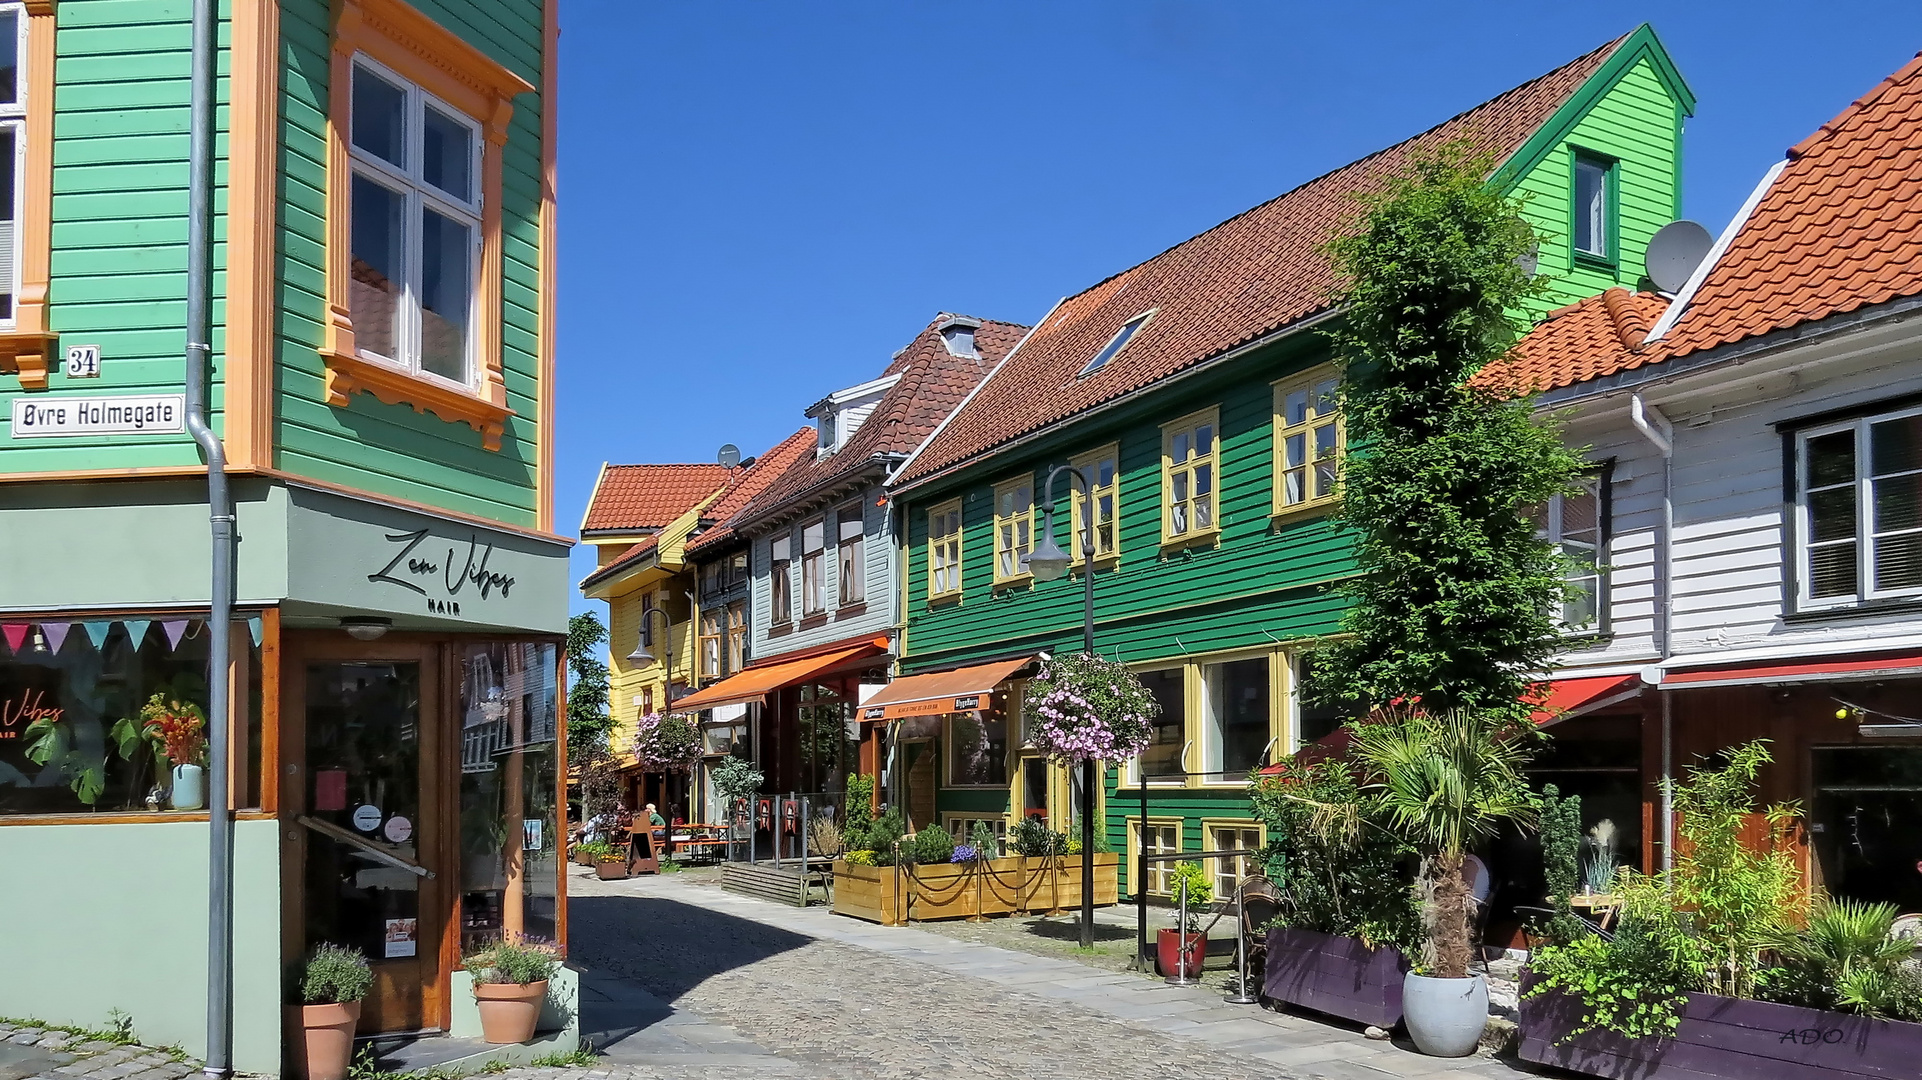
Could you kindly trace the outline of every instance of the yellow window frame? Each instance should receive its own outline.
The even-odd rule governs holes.
[[[1111,443],[1070,460],[1071,465],[1094,478],[1093,490],[1095,515],[1093,532],[1096,539],[1094,557],[1097,567],[1118,562],[1120,529],[1119,506],[1119,462],[1118,443]],[[1071,565],[1080,567],[1085,561],[1085,507],[1087,498],[1078,484],[1071,483]],[[1102,466],[1106,463],[1108,478],[1105,483],[1101,481]],[[1106,528],[1106,544],[1100,543],[1104,524]],[[1106,515],[1101,514],[1106,501]]]
[[[1131,879],[1141,866],[1140,859],[1144,846],[1143,818],[1137,814],[1124,817],[1127,842],[1127,866],[1130,892],[1136,891],[1138,884]],[[1174,846],[1171,852],[1157,849],[1156,854],[1180,854],[1185,852],[1185,819],[1181,817],[1150,816],[1146,820],[1146,828],[1158,829],[1172,827],[1174,831]],[[1167,881],[1176,864],[1172,862],[1156,864],[1149,869],[1142,884],[1159,883],[1161,888],[1147,887],[1150,896],[1170,896]]]
[[[1201,851],[1205,853],[1226,850],[1215,845],[1215,830],[1220,829],[1233,829],[1239,831],[1253,831],[1258,835],[1257,846],[1265,845],[1267,838],[1265,825],[1254,818],[1203,818],[1200,822],[1202,844]],[[1229,861],[1220,859],[1207,859],[1202,861],[1209,874],[1211,883],[1216,887],[1216,900],[1225,899],[1220,890],[1222,869],[1228,865]],[[1237,875],[1238,882],[1250,874],[1261,873],[1262,867],[1252,861],[1253,856],[1246,856],[1241,859],[1243,865]]]
[[[1341,466],[1346,454],[1345,421],[1336,398],[1341,378],[1334,365],[1322,365],[1273,383],[1274,448],[1273,453],[1273,513],[1280,516],[1331,505],[1339,501]]]
[[[962,592],[962,563],[964,532],[962,524],[962,501],[955,498],[929,508],[927,512],[928,530],[927,569],[928,597],[931,601],[959,598]],[[948,515],[952,515],[952,529],[946,529]]]
[[[1035,485],[1032,474],[1005,479],[993,486],[993,583],[997,585],[1031,581],[1031,574],[1021,566],[1020,557],[1032,551],[1035,543],[1036,519]],[[1026,494],[1026,508],[1022,510],[1021,499],[1024,489]]]
[[[1219,407],[1209,407],[1162,425],[1162,478],[1161,509],[1162,541],[1163,546],[1186,544],[1216,538],[1220,530],[1220,440]]]

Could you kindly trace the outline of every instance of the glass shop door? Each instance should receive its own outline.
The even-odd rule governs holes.
[[[380,649],[380,658],[309,659],[295,666],[305,684],[298,700],[304,707],[305,792],[299,821],[302,846],[303,951],[325,941],[359,948],[369,959],[376,981],[363,1006],[360,1033],[405,1032],[438,1029],[442,1024],[442,945],[453,897],[443,853],[444,815],[439,810],[438,680],[432,650]]]

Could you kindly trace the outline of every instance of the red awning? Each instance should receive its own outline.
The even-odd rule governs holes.
[[[1867,657],[1808,659],[1784,659],[1664,671],[1660,687],[1667,690],[1751,684],[1817,682],[1922,674],[1922,654],[1913,650]]]
[[[1023,658],[899,678],[890,683],[861,706],[860,718],[865,721],[972,711],[981,708],[982,703],[1001,682],[1032,662],[1031,656]]]
[[[1545,697],[1529,703],[1537,705],[1532,717],[1536,723],[1545,726],[1633,698],[1640,693],[1640,675],[1618,675],[1614,676],[1563,679],[1548,683]]]
[[[887,638],[878,638],[845,648],[796,659],[771,661],[764,666],[748,668],[701,690],[676,700],[672,707],[674,712],[690,712],[725,705],[764,701],[767,694],[837,668],[851,661],[885,654],[888,646]]]

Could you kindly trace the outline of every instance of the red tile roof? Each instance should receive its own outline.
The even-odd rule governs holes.
[[[661,528],[722,488],[728,472],[719,465],[683,464],[642,464],[638,465],[606,465],[596,485],[581,527],[583,532],[632,531]]]
[[[1789,151],[1788,162],[1691,299],[1681,318],[1661,341],[1667,357],[1676,357],[1922,292],[1922,54],[1918,56]]]
[[[976,359],[952,355],[938,330],[951,315],[942,312],[894,360],[880,377],[899,374],[900,378],[842,448],[826,458],[804,456],[737,515],[737,522],[748,521],[777,509],[782,504],[875,467],[875,457],[885,455],[903,457],[918,447],[994,367],[1005,359],[1029,328],[1017,324],[984,320],[974,334]]]
[[[1605,63],[1624,38],[1618,40],[1397,145],[1316,178],[1067,299],[916,456],[900,479],[911,482],[960,464],[1002,444],[1171,376],[1235,347],[1327,309],[1337,284],[1324,246],[1356,212],[1355,193],[1375,190],[1416,152],[1461,139],[1501,160],[1513,154]],[[1156,313],[1114,359],[1084,379],[1077,376],[1126,321],[1152,308]]]
[[[1659,348],[1641,349],[1641,344],[1669,302],[1656,293],[1632,293],[1617,286],[1604,292],[1551,312],[1500,361],[1491,365],[1472,380],[1478,385],[1510,388],[1528,393],[1538,393],[1651,363],[1662,355]]]
[[[688,546],[689,553],[709,547],[735,534],[731,523],[736,514],[797,462],[812,455],[818,443],[818,433],[814,427],[803,427],[759,457],[734,480],[722,496],[703,516],[719,523],[698,535]]]

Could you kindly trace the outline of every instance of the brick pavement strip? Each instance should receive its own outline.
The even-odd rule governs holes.
[[[12,1022],[0,1026],[0,1078],[11,1080],[177,1080],[197,1070],[197,1064],[182,1060],[169,1051],[134,1045],[118,1044],[24,1022]]]
[[[570,936],[574,958],[585,966],[639,984],[676,1009],[723,1026],[797,1066],[795,1080],[932,1080],[936,1078],[1160,1078],[1176,1071],[1209,1076],[1351,1080],[1436,1076],[1442,1063],[1340,1027],[1250,1006],[1226,1006],[1217,991],[1176,988],[1142,976],[1115,976],[1060,958],[1033,955],[904,928],[880,928],[815,909],[785,907],[663,877],[605,883],[579,876],[570,881]],[[754,1070],[694,1065],[665,1071],[642,1062],[564,1073],[569,1080],[660,1080],[746,1080]],[[1482,1060],[1447,1063],[1447,1072],[1467,1078],[1516,1077],[1520,1070],[1511,1063]],[[512,1070],[513,1080],[558,1080],[554,1072]]]

